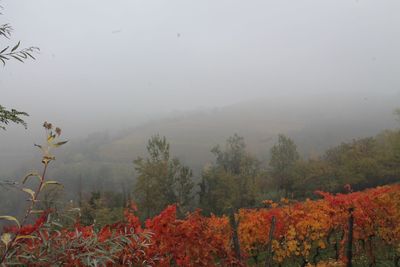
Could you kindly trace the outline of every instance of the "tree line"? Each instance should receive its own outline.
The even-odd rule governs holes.
[[[109,193],[94,192],[87,203],[89,208],[85,211],[89,214],[107,206],[109,213],[113,210],[119,214],[127,200],[137,202],[142,218],[149,218],[159,213],[169,204],[177,203],[178,213],[182,216],[189,211],[200,208],[204,214],[223,214],[244,207],[258,207],[264,199],[278,200],[282,198],[303,199],[316,197],[315,190],[321,190],[332,192],[345,192],[345,187],[348,183],[354,191],[381,185],[398,182],[400,178],[400,130],[387,130],[374,137],[355,139],[351,142],[343,143],[326,151],[321,156],[306,158],[301,156],[294,141],[288,136],[280,134],[275,145],[270,150],[270,159],[266,162],[262,162],[248,151],[244,138],[236,134],[228,138],[224,144],[213,147],[210,152],[214,155],[214,161],[204,167],[199,177],[194,177],[193,173],[189,167],[184,165],[181,160],[171,155],[170,145],[165,137],[157,135],[150,138],[147,145],[147,151],[148,155],[144,158],[140,157],[132,162],[137,174],[136,181],[130,190],[129,197],[121,197],[120,193]]]

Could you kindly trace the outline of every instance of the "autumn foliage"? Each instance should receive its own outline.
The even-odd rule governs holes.
[[[124,211],[125,220],[112,225],[105,226],[99,230],[95,230],[93,226],[83,226],[78,223],[68,229],[51,225],[48,213],[42,214],[33,225],[24,225],[20,232],[34,237],[17,239],[14,251],[6,258],[6,263],[16,263],[41,266],[59,264],[84,266],[96,262],[103,265],[166,266],[233,266],[261,264],[266,255],[267,248],[271,239],[273,264],[291,264],[296,263],[303,266],[342,266],[346,263],[345,251],[348,235],[348,215],[352,211],[354,218],[354,260],[359,261],[364,260],[366,265],[376,264],[379,256],[376,251],[377,247],[393,251],[391,260],[397,261],[400,247],[400,185],[394,185],[375,188],[361,192],[334,195],[323,192],[316,192],[323,199],[292,202],[284,198],[278,203],[264,200],[265,208],[253,209],[242,209],[235,215],[238,222],[238,232],[242,256],[241,260],[237,259],[232,247],[232,230],[228,217],[205,217],[198,211],[189,214],[183,219],[177,218],[176,206],[172,205],[153,218],[142,223],[136,215],[136,206],[132,205]],[[3,235],[13,235],[16,231],[15,227],[5,227]],[[273,216],[276,220],[272,239],[269,234]]]

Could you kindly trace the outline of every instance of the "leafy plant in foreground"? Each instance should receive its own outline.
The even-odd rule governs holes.
[[[109,266],[113,265],[140,266],[153,266],[157,260],[157,255],[147,257],[146,252],[151,243],[151,233],[141,228],[138,218],[132,213],[137,210],[134,206],[130,209],[126,209],[124,213],[124,221],[111,225],[107,225],[96,231],[93,225],[83,226],[77,221],[70,227],[63,226],[54,218],[52,210],[38,210],[38,204],[42,201],[39,197],[45,188],[52,185],[61,186],[59,182],[46,179],[47,167],[55,158],[51,152],[55,148],[63,145],[68,141],[60,141],[61,129],[53,127],[51,123],[45,122],[43,126],[46,132],[46,142],[42,145],[36,145],[42,152],[42,159],[43,169],[41,175],[35,170],[24,177],[22,185],[26,184],[30,179],[37,178],[38,184],[36,189],[25,187],[20,189],[29,196],[29,205],[22,220],[9,215],[0,216],[1,220],[10,221],[13,225],[5,227],[0,239],[0,265],[39,266]],[[33,214],[41,214],[33,224],[28,223]],[[77,210],[73,208],[67,211]]]
[[[20,188],[22,191],[29,195],[29,199],[30,203],[21,222],[16,218],[12,216],[0,216],[0,219],[11,221],[17,225],[17,229],[14,233],[6,232],[1,236],[1,240],[5,246],[5,249],[0,259],[0,263],[3,263],[16,247],[21,239],[31,239],[36,238],[30,234],[26,229],[25,225],[32,214],[40,214],[46,212],[42,210],[36,210],[35,207],[39,199],[38,198],[40,194],[46,186],[53,185],[61,185],[59,182],[51,180],[46,180],[46,174],[49,163],[56,158],[51,153],[51,149],[56,148],[68,142],[66,141],[59,141],[58,139],[61,134],[61,129],[57,127],[53,130],[53,124],[45,122],[43,126],[46,132],[46,143],[42,145],[34,145],[41,149],[42,153],[42,157],[43,169],[41,174],[35,171],[31,172],[24,177],[22,182],[23,186],[30,178],[36,178],[39,180],[39,184],[35,190],[27,187]]]

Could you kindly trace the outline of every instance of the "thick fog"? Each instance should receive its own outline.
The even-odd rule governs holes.
[[[326,103],[332,95],[338,100],[356,96],[366,100],[377,95],[399,95],[400,81],[400,28],[400,1],[350,0],[330,1],[305,0],[299,1],[232,1],[203,0],[199,1],[71,0],[4,0],[0,3],[4,8],[0,23],[9,23],[15,28],[11,40],[1,39],[0,46],[12,45],[21,40],[21,47],[36,46],[41,49],[36,61],[29,61],[23,64],[11,60],[4,68],[0,68],[0,105],[29,112],[28,132],[17,126],[10,126],[7,132],[2,131],[0,140],[2,159],[18,153],[12,147],[36,142],[41,123],[48,120],[60,125],[68,137],[84,137],[93,131],[113,131],[132,127],[148,120],[176,113],[202,109],[209,109],[257,99],[278,99],[291,102],[302,101],[302,106],[313,105],[319,98]]]
[[[4,16],[0,17],[1,21],[10,23],[15,29],[12,41],[21,40],[23,46],[37,45],[41,50],[36,62],[20,63],[14,61],[1,70],[1,103],[6,106],[19,108],[30,113],[32,122],[48,119],[73,128],[86,125],[98,130],[110,125],[119,127],[134,124],[136,120],[175,110],[188,110],[199,107],[221,106],[254,98],[327,91],[345,95],[349,91],[374,91],[391,92],[399,90],[400,34],[400,3],[396,1],[173,1],[124,1],[76,0],[72,1],[26,0],[3,0]]]

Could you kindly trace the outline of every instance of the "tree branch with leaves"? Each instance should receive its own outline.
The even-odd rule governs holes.
[[[13,46],[0,47],[0,62],[5,66],[7,61],[14,59],[19,61],[23,63],[26,60],[30,58],[35,60],[33,54],[38,52],[41,50],[37,47],[32,46],[25,48],[20,49],[21,42],[19,40],[18,43]],[[27,124],[20,116],[27,116],[29,115],[25,112],[18,111],[14,109],[8,110],[4,107],[0,105],[0,129],[6,130],[5,125],[9,124],[10,122],[23,125],[26,129]],[[6,39],[10,39],[13,29],[11,25],[7,23],[3,23],[5,24],[0,24],[0,36]],[[0,15],[2,15],[1,11],[4,7],[0,6]]]
[[[23,126],[26,128],[27,128],[27,123],[19,116],[30,116],[25,112],[18,111],[14,109],[8,110],[4,107],[0,105],[0,129],[6,130],[4,129],[6,129],[5,125],[7,125],[12,122],[12,123],[24,125]]]
[[[33,46],[25,48],[19,49],[21,43],[19,40],[18,43],[11,47],[9,46],[3,47],[5,48],[0,48],[0,61],[2,62],[3,66],[5,66],[7,61],[11,59],[14,59],[19,61],[23,63],[25,60],[30,58],[35,60],[35,58],[33,54],[38,52],[41,50],[37,47]],[[13,27],[9,24],[7,23],[3,23],[5,24],[0,24],[0,37],[7,38],[5,39],[10,39],[13,31]],[[1,7],[0,5],[0,11],[3,9],[2,5]],[[2,15],[1,11],[0,15]]]

